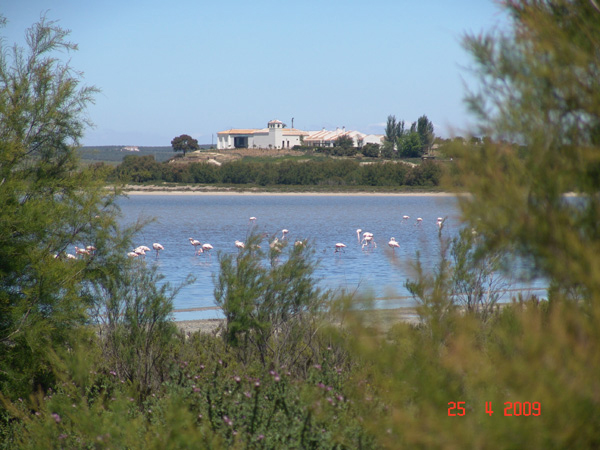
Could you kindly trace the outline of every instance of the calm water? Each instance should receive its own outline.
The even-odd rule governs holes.
[[[145,228],[135,244],[151,246],[153,242],[159,242],[165,247],[156,263],[166,280],[177,286],[190,274],[194,275],[197,281],[182,289],[175,300],[175,310],[214,306],[213,277],[218,271],[217,252],[236,253],[235,240],[244,240],[252,227],[249,218],[253,216],[257,219],[255,225],[258,231],[281,237],[281,229],[289,229],[287,239],[293,241],[306,238],[314,242],[320,264],[316,274],[322,286],[369,293],[377,297],[376,306],[382,308],[412,305],[413,302],[403,284],[410,275],[410,266],[418,250],[425,265],[434,265],[439,254],[438,229],[436,223],[438,217],[446,218],[444,234],[451,236],[457,233],[460,226],[455,198],[451,197],[417,196],[372,196],[204,195],[134,195],[120,201],[124,217],[122,223],[128,224],[140,218],[154,217],[156,221]],[[378,248],[371,251],[362,251],[355,232],[359,228],[373,233]],[[220,311],[175,312],[176,320],[221,317]],[[193,246],[188,242],[190,237],[214,246],[212,255],[195,256]],[[386,243],[394,236],[401,247],[392,252]],[[338,242],[346,243],[345,253],[334,254],[334,245]],[[154,255],[148,254],[147,261],[154,261]],[[420,225],[415,224],[418,217],[424,219]],[[411,217],[407,220],[403,219],[404,214]]]

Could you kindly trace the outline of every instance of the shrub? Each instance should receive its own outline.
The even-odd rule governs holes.
[[[220,272],[215,281],[215,299],[225,315],[226,323],[223,336],[227,344],[239,350],[241,360],[248,363],[256,353],[264,366],[270,361],[277,366],[294,362],[305,353],[304,359],[310,359],[312,351],[311,345],[320,314],[324,311],[329,294],[320,291],[313,276],[315,264],[312,258],[313,252],[306,243],[288,246],[286,241],[271,240],[268,255],[260,249],[261,236],[252,234],[238,255],[221,254],[219,258]],[[268,263],[263,259],[268,256]]]

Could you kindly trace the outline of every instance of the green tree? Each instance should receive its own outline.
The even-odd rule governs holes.
[[[379,157],[380,151],[380,146],[381,145],[377,144],[367,143],[369,144],[364,145],[361,150],[362,154],[366,157],[370,157],[375,158]]]
[[[132,155],[128,155],[123,158],[122,162],[114,171],[115,176],[122,182],[135,182],[140,183],[148,181],[158,181],[162,179],[164,169],[165,165],[156,162],[153,155],[146,155],[142,156]]]
[[[386,153],[389,154],[389,150],[394,150],[399,149],[398,143],[403,137],[405,133],[405,124],[403,120],[397,121],[395,115],[389,115],[387,119],[385,131],[385,135],[384,148],[387,150]]]
[[[379,417],[368,420],[383,445],[396,448],[446,448],[449,442],[463,448],[595,448],[600,440],[600,410],[598,373],[600,369],[600,206],[600,57],[600,6],[593,0],[509,0],[500,3],[510,18],[511,29],[467,36],[464,43],[473,56],[482,87],[469,95],[470,106],[477,115],[479,126],[471,135],[491,136],[477,146],[463,139],[454,144],[456,179],[470,195],[457,197],[466,228],[455,254],[454,280],[448,247],[443,247],[439,265],[430,273],[417,264],[417,281],[410,287],[423,300],[420,312],[427,321],[416,328],[400,325],[379,341],[361,334],[363,354],[376,365],[375,382],[385,394],[389,420]],[[457,313],[454,281],[461,281],[464,306],[476,304],[480,288],[490,274],[485,259],[500,257],[510,261],[516,254],[521,259],[508,267],[513,275],[541,275],[549,285],[547,301],[521,295],[483,321],[477,314]],[[440,421],[439,404],[464,400],[467,410],[463,421]],[[527,404],[539,411],[535,421],[519,421]],[[480,269],[482,280],[472,278]],[[474,228],[476,240],[468,235]],[[476,294],[469,299],[464,292]],[[509,443],[501,436],[511,436]]]
[[[52,376],[48,358],[53,349],[68,346],[83,330],[82,325],[87,322],[87,308],[91,305],[79,295],[84,279],[90,276],[95,264],[103,259],[103,250],[92,258],[74,260],[66,259],[64,254],[76,245],[84,247],[90,243],[99,248],[107,239],[107,230],[113,225],[114,195],[103,189],[103,180],[97,178],[92,170],[79,171],[74,148],[88,123],[83,113],[97,91],[94,87],[81,87],[78,74],[54,57],[58,50],[72,51],[77,47],[66,40],[69,33],[43,17],[40,22],[26,31],[27,49],[15,45],[9,48],[0,40],[0,334],[0,391],[9,396],[20,394],[24,396],[39,385],[46,386]]]
[[[354,142],[353,138],[347,135],[340,135],[334,143],[334,147],[331,154],[338,156],[352,156],[356,154],[358,150],[354,146]]]
[[[386,124],[385,133],[385,142],[391,143],[392,146],[396,142],[397,134],[397,123],[395,115],[388,115]]]
[[[421,155],[429,152],[435,138],[434,131],[434,127],[432,122],[428,120],[427,116],[423,115],[417,119],[417,132],[419,136],[421,144]]]
[[[336,140],[334,144],[334,146],[339,147],[346,149],[354,146],[354,143],[353,138],[347,135],[340,135]]]
[[[319,316],[324,310],[328,296],[319,289],[313,276],[315,268],[314,253],[305,242],[301,245],[293,245],[286,248],[285,241],[270,240],[268,254],[260,249],[261,235],[252,234],[245,242],[245,247],[238,255],[224,254],[219,256],[220,272],[215,281],[215,301],[223,310],[226,320],[223,336],[226,343],[239,351],[240,358],[246,363],[252,360],[253,355],[257,355],[264,366],[270,360],[276,367],[296,361],[304,354],[310,353],[310,341],[314,335]],[[268,266],[264,262],[265,256],[269,262]]]
[[[420,157],[422,154],[422,145],[419,134],[416,132],[412,131],[405,134],[401,140],[399,140],[399,152],[402,157],[407,158],[411,158]]]
[[[143,302],[147,302],[146,314],[153,317],[153,328],[144,330],[147,336],[164,338],[163,326],[170,304],[151,303],[159,296],[153,284],[157,280],[141,266],[135,276],[126,276],[130,262],[126,255],[138,226],[122,230],[117,224],[118,210],[115,201],[119,191],[105,187],[107,170],[94,168],[80,169],[75,148],[87,124],[84,113],[97,89],[80,85],[79,74],[53,56],[60,50],[74,50],[75,46],[67,41],[68,33],[44,17],[26,32],[27,50],[15,45],[8,50],[0,39],[0,212],[0,388],[3,400],[21,398],[27,401],[34,392],[55,388],[56,367],[72,356],[72,350],[92,341],[98,317],[107,311],[102,306],[103,299],[94,288],[110,280],[120,286],[122,292],[143,293]],[[138,356],[156,352],[155,346],[135,347]],[[4,422],[6,411],[0,410]],[[75,246],[82,248],[76,255]]]
[[[588,300],[600,294],[600,278],[594,268],[600,267],[600,197],[600,163],[597,157],[600,143],[600,66],[597,51],[600,46],[600,12],[593,1],[511,2],[505,4],[514,24],[514,33],[465,37],[464,45],[473,55],[481,79],[482,91],[469,94],[469,105],[480,120],[478,135],[491,136],[475,151],[467,150],[459,155],[462,182],[469,191],[478,193],[471,201],[460,200],[461,206],[470,223],[485,234],[488,248],[516,251],[534,262],[533,268],[547,277],[560,292],[581,295]],[[579,200],[564,201],[566,192],[577,192]],[[507,144],[517,141],[521,146]]]
[[[190,136],[185,134],[179,136],[174,138],[171,142],[172,147],[174,152],[183,152],[184,157],[187,151],[194,151],[199,149],[198,141]]]
[[[170,354],[176,332],[176,325],[172,322],[173,300],[180,287],[193,281],[189,276],[181,286],[173,289],[168,282],[158,286],[163,277],[157,273],[157,266],[147,266],[144,260],[130,259],[119,264],[119,273],[105,271],[88,284],[90,296],[96,297],[94,314],[100,325],[98,333],[102,347],[104,361],[120,379],[126,380],[136,388],[141,400],[167,380]]]

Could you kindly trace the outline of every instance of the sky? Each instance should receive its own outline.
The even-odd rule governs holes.
[[[216,144],[216,133],[232,128],[263,128],[274,118],[303,131],[344,128],[370,134],[383,134],[388,114],[409,124],[424,114],[433,122],[437,136],[466,135],[473,121],[463,101],[467,88],[474,89],[477,81],[468,69],[473,61],[460,44],[464,34],[479,34],[505,25],[505,16],[493,0],[305,0],[301,1],[225,0],[112,0],[96,1],[66,0],[3,0],[0,10],[9,23],[0,32],[6,44],[24,45],[25,31],[43,15],[71,32],[68,40],[78,45],[78,51],[62,55],[74,69],[83,72],[83,84],[95,86],[101,90],[86,112],[95,127],[88,129],[81,143],[88,146],[112,145],[169,146],[172,138],[187,133],[203,144]]]

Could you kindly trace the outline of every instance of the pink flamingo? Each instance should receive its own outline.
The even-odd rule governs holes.
[[[363,239],[363,243],[361,247],[364,251],[365,246],[366,247],[368,248],[369,244],[371,244],[373,241],[374,243],[372,236],[367,236]]]
[[[388,243],[388,245],[394,252],[395,250],[395,248],[399,248],[400,246],[398,242],[396,241],[395,237],[392,237]]]
[[[164,247],[159,243],[153,243],[152,247],[156,252],[156,258],[160,257],[159,256],[159,251],[164,250]]]
[[[284,243],[279,241],[279,240],[276,236],[274,239],[269,245],[272,250],[278,253],[280,253],[283,245],[284,245]]]
[[[210,257],[210,253],[209,252],[214,248],[211,244],[207,243],[203,244],[202,245],[202,250],[203,254],[205,252],[209,254]]]
[[[75,250],[77,255],[88,256],[90,255],[90,252],[87,250],[83,248],[78,248],[80,247],[75,246]]]
[[[285,239],[287,234],[288,234],[289,230],[287,229],[283,229],[282,232],[282,236],[281,238],[282,240]]]
[[[374,242],[374,237],[373,233],[368,232],[364,232],[363,235],[363,241],[362,239],[363,244],[362,247],[364,250],[365,246],[372,245],[375,249],[377,246],[375,240]]]
[[[356,230],[358,243],[359,243],[359,245],[361,240],[360,235],[362,231],[363,230],[359,228],[359,229]]]
[[[407,215],[403,215],[403,220],[405,221],[409,219],[411,217]]]
[[[201,254],[201,245],[200,241],[197,240],[190,237],[189,240],[191,245],[193,245],[195,250],[195,255],[198,255],[200,252]],[[198,248],[198,247],[200,247],[199,251]]]
[[[417,217],[416,225],[421,225],[421,224],[423,220],[420,216],[418,219]]]
[[[255,223],[257,219],[255,219],[257,218],[253,216],[249,218],[249,222]]]
[[[345,250],[346,245],[342,243],[336,243],[334,253],[343,252],[345,252],[344,248]]]
[[[245,244],[241,241],[237,240],[235,242],[235,246],[240,250],[245,248]]]
[[[139,256],[137,253],[133,252],[128,252],[127,255],[129,258],[135,258]]]

